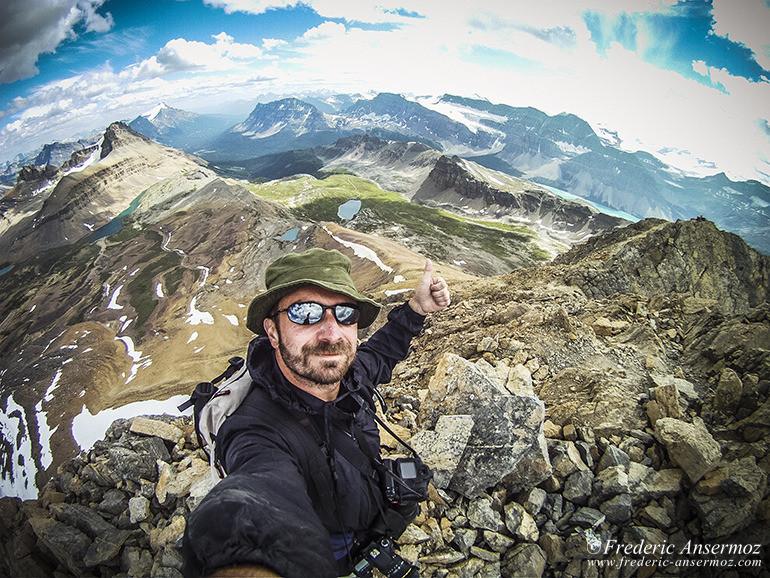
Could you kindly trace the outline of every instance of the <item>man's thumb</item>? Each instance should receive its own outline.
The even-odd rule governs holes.
[[[425,267],[423,276],[432,276],[433,270],[433,264],[431,260],[432,259],[426,259]]]

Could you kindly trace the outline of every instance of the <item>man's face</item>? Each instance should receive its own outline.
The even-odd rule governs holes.
[[[290,375],[285,376],[291,381],[296,382],[292,377],[297,376],[309,386],[325,389],[338,385],[354,360],[357,347],[357,324],[349,325],[342,325],[337,322],[331,310],[325,310],[321,321],[312,325],[299,325],[290,321],[284,311],[275,317],[266,319],[264,327],[275,350],[280,364],[290,371]],[[279,301],[276,310],[284,309],[293,303],[312,301],[328,306],[351,302],[350,297],[314,286],[308,286],[296,290]]]

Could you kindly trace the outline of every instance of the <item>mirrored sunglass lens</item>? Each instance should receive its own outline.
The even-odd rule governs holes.
[[[324,310],[320,304],[314,303],[297,303],[290,306],[287,311],[290,320],[295,323],[305,325],[318,323],[323,316]]]
[[[355,307],[344,305],[337,305],[334,309],[335,317],[340,324],[351,325],[357,321],[359,317],[359,311]]]

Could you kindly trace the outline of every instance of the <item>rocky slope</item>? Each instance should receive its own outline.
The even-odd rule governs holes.
[[[21,173],[21,193],[12,188],[2,199],[13,200],[13,217],[4,210],[3,217],[8,227],[0,238],[0,249],[4,262],[16,262],[30,257],[43,250],[75,242],[106,224],[127,208],[146,187],[179,171],[197,169],[203,162],[179,151],[160,146],[121,123],[115,123],[108,128],[99,144],[88,151],[90,155],[74,166],[65,165],[53,174],[43,171],[41,175]],[[22,199],[32,199],[22,204]]]
[[[767,272],[768,260],[705,220],[673,223],[650,221],[617,230],[575,248],[554,263],[491,278],[453,281],[453,305],[429,320],[408,358],[397,367],[392,383],[383,388],[394,428],[420,450],[436,472],[433,488],[420,516],[399,540],[401,555],[419,565],[424,576],[539,576],[764,575],[770,541],[769,452],[770,336]],[[37,501],[0,500],[0,529],[5,573],[179,576],[180,559],[175,547],[188,515],[210,486],[209,473],[186,418],[163,417],[116,422],[102,441],[76,459],[62,464]],[[402,452],[395,440],[383,434],[384,452]],[[368,263],[371,292],[382,274]],[[387,303],[405,298],[401,294],[383,299]],[[623,281],[612,286],[612,271]]]

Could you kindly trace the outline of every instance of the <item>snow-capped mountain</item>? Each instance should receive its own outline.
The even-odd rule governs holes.
[[[234,117],[226,115],[202,115],[171,107],[164,103],[160,104],[131,121],[128,125],[141,134],[166,145],[192,152],[196,151],[237,121]]]
[[[549,115],[533,107],[515,107],[475,98],[452,96],[409,98],[397,94],[383,93],[370,98],[362,97],[344,108],[353,99],[337,96],[313,100],[318,106],[293,97],[257,105],[248,117],[212,141],[204,150],[181,147],[214,162],[241,164],[248,159],[330,145],[342,138],[358,134],[369,134],[393,141],[421,142],[449,156],[457,155],[492,169],[534,181],[638,218],[657,217],[671,220],[704,216],[713,220],[720,226],[740,234],[753,246],[770,253],[770,188],[758,182],[736,183],[725,179],[694,177],[670,166],[648,152],[630,152],[621,148],[622,140],[608,127],[601,127],[598,133],[584,120],[572,114]]]

